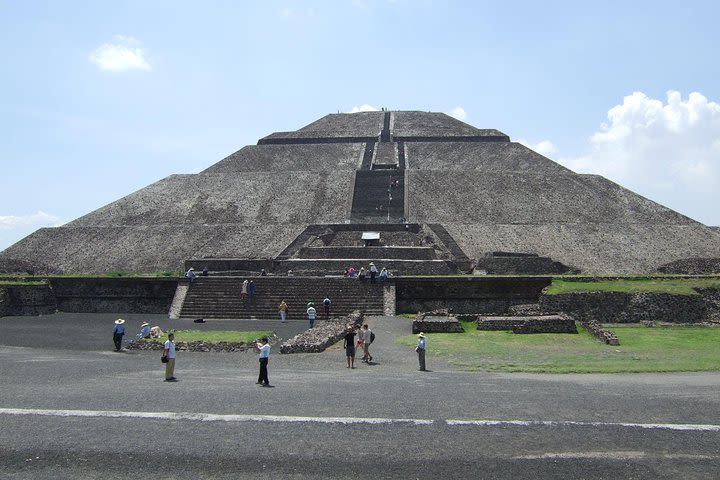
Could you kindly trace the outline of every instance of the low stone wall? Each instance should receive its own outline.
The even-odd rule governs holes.
[[[720,258],[688,258],[671,262],[658,267],[657,271],[662,273],[679,274],[698,275],[716,273],[720,273]]]
[[[461,324],[455,316],[434,316],[421,314],[413,321],[412,328],[412,333],[417,334],[421,332],[426,333],[461,333],[464,331]]]
[[[190,342],[175,342],[176,351],[201,352],[223,352],[227,353],[242,352],[252,349],[255,344],[242,342],[215,342],[194,341]],[[162,351],[164,348],[164,342],[146,341],[139,341],[128,345],[126,349],[133,350],[145,350]],[[272,345],[277,342],[277,336],[270,337],[268,342]]]
[[[528,317],[519,325],[512,328],[512,332],[516,334],[553,333],[578,334],[577,328],[573,319],[566,316],[545,316],[543,317]]]
[[[609,330],[603,328],[597,321],[592,320],[588,320],[582,322],[583,327],[590,332],[593,337],[602,342],[609,345],[620,345],[619,340],[616,334]]]
[[[57,307],[56,300],[48,284],[9,284],[7,285],[0,285],[0,316],[26,315],[31,316],[54,313]]]
[[[359,311],[355,311],[347,316],[334,321],[318,322],[316,327],[299,334],[283,343],[280,348],[280,353],[284,354],[301,353],[319,353],[341,340],[348,332],[348,324],[357,325],[361,325],[363,318],[363,314]]]
[[[720,310],[720,300],[716,289],[705,289],[698,295],[674,295],[661,293],[583,292],[574,292],[556,295],[544,295],[539,299],[542,310],[548,312],[564,312],[581,321],[594,320],[603,323],[635,323],[652,320],[679,323],[698,323],[708,320],[708,314],[716,315]]]
[[[520,325],[525,321],[525,317],[494,317],[477,316],[477,329],[487,331],[496,331],[511,330]]]

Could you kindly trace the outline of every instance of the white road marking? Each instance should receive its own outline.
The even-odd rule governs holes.
[[[513,420],[446,420],[446,423],[451,426],[570,426],[593,427],[610,427],[633,428],[661,430],[690,431],[701,431],[720,432],[720,425],[706,424],[683,424],[661,423],[638,423],[616,422],[590,422],[568,421],[535,421]]]
[[[435,419],[366,417],[333,417],[227,414],[180,412],[137,412],[125,411],[44,409],[0,408],[0,415],[70,417],[123,418],[154,420],[217,422],[259,422],[341,424],[347,425],[354,424],[383,425],[392,424],[407,424],[421,426],[434,425]],[[449,419],[443,422],[450,426],[501,427],[531,427],[535,426],[556,427],[576,426],[581,427],[612,427],[662,430],[720,432],[720,425],[706,424],[639,423],[588,422],[572,421],[497,420],[467,420]]]
[[[266,415],[218,414],[206,413],[176,412],[136,412],[114,411],[81,410],[30,409],[8,408],[0,408],[0,415],[29,415],[63,417],[93,417],[116,418],[133,418],[151,420],[181,420],[211,422],[274,422],[297,423],[348,424],[369,424],[373,425],[390,424],[400,424],[429,425],[433,424],[433,420],[419,419],[389,418],[330,417],[290,416]]]

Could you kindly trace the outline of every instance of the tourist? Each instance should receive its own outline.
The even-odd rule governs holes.
[[[356,276],[356,270],[354,266],[352,265],[351,265],[348,270],[348,276],[351,278],[355,278]]]
[[[241,287],[241,300],[243,304],[243,307],[245,307],[247,302],[248,296],[248,283],[249,283],[247,279],[245,279],[242,284]]]
[[[361,266],[358,277],[362,281],[364,281],[366,277],[366,273],[365,268]]]
[[[316,308],[315,310],[314,305],[311,301],[308,305],[307,312],[306,310],[311,330],[314,326],[314,324],[316,317]]]
[[[419,367],[419,371],[426,371],[425,360],[426,342],[426,338],[423,332],[420,332],[418,336],[416,351],[418,355]]]
[[[125,325],[124,327],[125,320],[119,318],[114,322],[113,333],[113,341],[115,346],[115,350],[119,353],[122,349],[122,339],[125,333]]]
[[[385,283],[388,279],[389,275],[389,273],[385,267],[382,267],[382,268],[379,274],[379,278],[381,283]]]
[[[260,274],[262,276],[267,276],[267,273],[265,269],[263,268],[262,267]]]
[[[347,368],[351,368],[354,369],[355,349],[355,340],[356,330],[359,326],[350,324],[348,328],[347,332],[344,338],[343,347],[345,348],[347,360]]]
[[[202,271],[202,276],[203,276],[207,277],[209,274],[208,268],[209,267],[205,266]]]
[[[265,387],[270,387],[268,376],[268,370],[267,370],[269,359],[270,347],[269,342],[267,337],[263,337],[255,346],[256,350],[259,351],[259,375],[258,380],[256,383]]]
[[[164,343],[163,357],[164,357],[168,360],[165,364],[165,381],[170,382],[174,382],[178,380],[174,376],[174,371],[176,355],[176,352],[174,340],[174,333],[170,332],[168,335],[168,339]]]
[[[250,280],[248,284],[249,303],[252,305],[254,302],[254,298],[256,291],[256,286],[253,280]]]
[[[190,267],[187,272],[186,271],[185,277],[188,278],[191,283],[193,282],[196,277],[196,275],[193,267]]]
[[[323,301],[323,303],[326,319],[327,321],[328,319],[329,321],[331,301],[327,295]]]
[[[141,325],[140,330],[136,335],[136,341],[138,341],[144,338],[146,338],[150,337],[150,334],[151,328],[149,323],[145,321]]]
[[[289,277],[293,277],[294,275],[293,271],[291,268],[289,271],[288,269],[287,276]]]
[[[372,357],[369,351],[370,344],[372,343],[372,339],[373,333],[369,328],[368,324],[364,324],[360,332],[359,336],[362,340],[363,344],[363,354],[362,360],[367,363],[372,362]]]
[[[378,273],[378,271],[374,263],[370,261],[370,283],[376,283],[376,277]]]
[[[286,323],[286,316],[288,311],[288,307],[284,299],[283,299],[279,305],[278,307],[279,311],[280,318],[282,323]]]

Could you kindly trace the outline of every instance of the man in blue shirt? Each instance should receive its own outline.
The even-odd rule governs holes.
[[[122,339],[124,335],[125,331],[125,325],[124,327],[125,319],[118,319],[114,322],[115,324],[113,330],[113,339],[115,346],[116,351],[121,351],[122,347]]]

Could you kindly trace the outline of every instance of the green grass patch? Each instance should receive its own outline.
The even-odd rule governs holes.
[[[446,358],[449,363],[469,371],[490,371],[544,373],[627,373],[650,372],[711,371],[720,370],[717,348],[720,338],[720,328],[703,326],[683,326],[655,327],[616,325],[610,327],[620,338],[621,346],[608,346],[596,340],[578,323],[579,334],[515,334],[505,331],[478,331],[474,322],[463,322],[465,333],[444,333],[428,334],[428,356]],[[411,347],[416,344],[417,336],[409,335],[398,338],[397,343]]]
[[[213,343],[222,342],[249,343],[263,337],[272,337],[273,331],[240,331],[208,330],[204,331],[196,330],[175,330],[175,342],[186,342],[201,341]],[[167,331],[166,335],[158,339],[145,339],[144,341],[164,342],[167,338]]]
[[[643,292],[664,293],[680,295],[698,295],[694,288],[720,288],[720,278],[691,277],[683,278],[674,278],[646,277],[648,278],[608,279],[593,281],[574,281],[570,279],[564,279],[554,278],[551,285],[546,289],[546,293],[552,295],[573,292],[622,292],[626,293]]]

